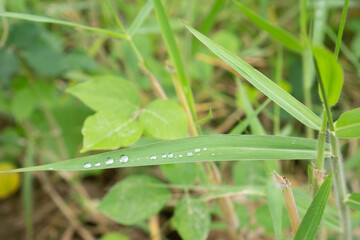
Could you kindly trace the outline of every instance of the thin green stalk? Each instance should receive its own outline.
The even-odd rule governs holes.
[[[29,172],[25,172],[23,176],[22,185],[23,185],[22,190],[22,202],[24,214],[25,227],[26,231],[26,240],[30,240],[34,239],[34,235],[32,219],[33,199],[33,173]],[[34,165],[35,151],[35,145],[33,140],[32,137],[28,137],[26,152],[24,164],[24,167],[29,167]]]
[[[331,131],[330,135],[331,137],[331,148],[333,156],[332,157],[332,162],[334,174],[335,195],[339,212],[341,229],[341,240],[351,240],[351,219],[349,207],[345,205],[345,199],[347,194],[346,183],[345,175],[344,175],[342,158],[339,144],[338,139],[335,134],[335,127],[333,121],[331,112],[326,93],[325,87],[319,75],[319,82],[320,88],[323,98],[326,112],[329,124],[329,128]]]
[[[340,24],[338,34],[335,50],[334,54],[336,58],[338,58],[341,42],[344,29],[346,20],[347,13],[349,4],[349,0],[345,0],[345,2],[343,10]]]
[[[321,128],[319,132],[318,139],[318,144],[316,164],[316,168],[320,170],[323,170],[324,168],[324,160],[325,142],[326,133],[327,123],[327,117],[326,112],[324,109],[322,120],[322,124]]]

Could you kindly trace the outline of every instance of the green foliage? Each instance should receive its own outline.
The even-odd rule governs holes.
[[[201,41],[215,54],[230,65],[233,68],[260,91],[269,97],[281,107],[308,127],[315,129],[320,129],[321,124],[321,120],[314,113],[279,86],[248,64],[243,60],[216,43],[202,34],[197,31],[193,28],[187,25],[185,25],[193,35]]]
[[[95,111],[112,110],[116,109],[121,111],[118,112],[124,116],[129,115],[139,108],[140,100],[136,89],[133,84],[119,77],[108,75],[104,76],[96,76],[90,81],[78,84],[72,87],[67,89],[67,92],[77,97],[89,107]]]
[[[119,108],[114,111],[105,110],[100,111],[93,115],[88,117],[85,122],[82,131],[83,136],[84,134],[84,143],[83,147],[81,151],[84,152],[91,150],[114,149],[125,146],[128,146],[137,141],[140,137],[142,133],[142,128],[140,124],[135,120],[133,118],[127,119],[122,112],[123,108]]]
[[[213,136],[206,136],[194,137],[162,142],[126,149],[72,159],[52,164],[34,167],[15,169],[10,172],[18,172],[48,170],[70,170],[74,171],[96,169],[102,169],[120,167],[127,167],[181,163],[208,161],[245,160],[303,159],[314,159],[316,156],[316,141],[311,139],[289,137],[271,136],[241,135],[215,135]],[[325,152],[325,158],[330,156],[328,145]],[[126,161],[121,161],[121,156],[127,156]],[[113,160],[111,164],[104,164],[109,159]],[[100,163],[100,165],[95,164]]]
[[[315,239],[316,234],[319,228],[321,221],[330,193],[332,185],[332,178],[334,174],[330,173],[321,186],[317,192],[299,227],[298,231],[296,233],[295,240],[300,239]]]
[[[30,116],[34,109],[36,104],[36,100],[32,92],[29,88],[26,88],[19,91],[15,92],[15,95],[11,104],[11,109],[12,113],[18,121],[21,121]]]
[[[172,101],[168,100],[163,100],[159,99],[154,101],[144,108],[141,112],[139,120],[144,128],[145,135],[156,138],[163,139],[173,139],[182,138],[187,136],[187,119],[186,115],[183,110],[179,105]]]
[[[171,184],[183,184],[190,185],[194,184],[195,181],[197,177],[196,165],[193,163],[184,163],[182,164],[175,164],[161,165],[161,168],[164,174]]]
[[[349,194],[345,200],[345,204],[346,204],[351,207],[355,209],[360,211],[360,193],[352,193],[354,194]]]
[[[264,19],[259,16],[249,9],[235,0],[234,1],[234,2],[246,15],[250,20],[260,28],[265,31],[269,33],[269,34],[283,45],[289,49],[295,52],[300,53],[303,51],[303,47],[296,38],[289,33],[282,29],[273,25]]]
[[[17,56],[9,49],[0,49],[0,80],[4,83],[8,83],[13,75],[19,70],[19,61]]]
[[[343,113],[337,121],[336,120],[335,126],[336,132],[336,136],[342,138],[356,138],[360,137],[360,108],[357,108],[350,111]]]
[[[171,197],[171,194],[162,182],[156,179],[146,175],[134,175],[116,184],[112,188],[102,200],[98,208],[103,213],[115,221],[122,224],[129,225],[143,221],[159,212]]]
[[[177,205],[175,209],[174,215],[172,219],[172,224],[177,231],[184,240],[188,240],[197,239],[202,240],[206,239],[208,234],[210,230],[210,217],[207,206],[204,202],[188,197],[183,197]]]
[[[313,48],[313,52],[317,65],[321,80],[324,86],[329,105],[332,106],[336,104],[340,96],[344,80],[343,75],[342,69],[340,65],[337,61],[333,54],[324,48]],[[324,100],[321,92],[319,89],[319,95],[324,103]]]

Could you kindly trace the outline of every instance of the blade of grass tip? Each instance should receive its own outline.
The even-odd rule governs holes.
[[[302,221],[296,233],[295,240],[314,239],[319,228],[323,214],[325,210],[330,193],[332,185],[332,172],[331,172],[319,189],[313,200]]]
[[[215,23],[216,18],[221,11],[224,7],[227,1],[221,0],[216,0],[212,6],[210,11],[209,12],[209,13],[202,22],[199,28],[199,31],[205,34],[208,34],[213,27]],[[200,45],[200,42],[198,41],[193,41],[191,47],[192,45],[192,49],[191,51],[192,55],[194,55]]]
[[[155,165],[192,162],[228,161],[229,160],[269,160],[282,159],[286,160],[295,159],[312,159],[316,157],[316,140],[292,137],[268,136],[244,135],[214,135],[212,136],[200,136],[168,141],[108,152],[96,155],[82,157],[45,165],[11,170],[5,172],[51,171],[59,170],[70,171],[75,171],[101,169],[124,167],[133,167]],[[325,153],[326,157],[330,157],[329,147],[327,144]]]
[[[177,75],[182,87],[182,89],[186,97],[187,103],[190,107],[193,119],[196,121],[196,117],[194,101],[189,80],[186,74],[184,66],[177,46],[175,40],[174,34],[171,28],[169,23],[168,18],[162,5],[161,0],[153,0],[153,4],[156,14],[157,19],[160,26],[162,35],[169,54],[171,60],[173,64]]]
[[[338,58],[341,42],[344,29],[347,15],[347,13],[349,5],[349,0],[345,0],[340,24],[338,34],[336,45],[334,53],[335,57]]]
[[[244,77],[248,81],[253,85],[260,91],[270,98],[286,111],[301,122],[307,126],[316,130],[320,129],[321,125],[321,119],[317,115],[287,92],[275,83],[269,79],[261,73],[255,69],[243,60],[210,39],[193,28],[185,24],[184,24],[192,34],[205,44],[211,51],[227,63]]]
[[[131,36],[135,35],[138,29],[140,28],[144,21],[150,13],[153,8],[152,0],[148,0],[146,3],[137,15],[135,19],[128,29],[128,34]]]
[[[272,24],[271,24],[243,5],[235,0],[233,0],[233,1],[245,14],[250,20],[260,28],[265,31],[271,36],[283,45],[290,50],[295,52],[300,53],[303,51],[303,47],[297,39],[289,33],[282,29]]]
[[[29,240],[33,239],[33,226],[32,219],[33,197],[33,173],[29,172],[28,172],[24,174],[23,180],[22,195],[21,194],[24,215],[26,234],[26,239]],[[27,167],[31,167],[34,163],[34,159],[35,149],[34,142],[30,139],[28,139],[28,145],[27,147],[24,166]]]
[[[28,14],[12,12],[0,12],[0,16],[11,18],[19,19],[37,22],[47,23],[51,23],[63,25],[73,27],[87,30],[108,35],[119,38],[126,39],[125,35],[114,31],[98,28],[88,26],[80,24],[65,21],[51,18],[50,17],[40,16]]]

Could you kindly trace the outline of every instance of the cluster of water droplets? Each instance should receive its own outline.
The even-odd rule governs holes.
[[[150,160],[154,160],[158,159],[158,157],[162,159],[171,158],[182,158],[184,155],[190,157],[194,156],[196,154],[198,156],[200,156],[200,152],[202,151],[206,151],[209,150],[205,147],[203,148],[196,148],[192,151],[190,151],[184,154],[180,154],[176,155],[172,153],[165,154],[159,155],[161,156],[152,155],[150,158]],[[213,156],[215,156],[215,153],[210,154]]]
[[[129,158],[127,155],[124,155],[120,156],[120,157],[118,161],[123,164],[128,162]],[[108,157],[110,158],[107,158],[104,164],[107,166],[109,166],[115,163],[115,162],[114,158]],[[84,164],[84,168],[88,169],[92,167],[92,163],[88,163],[90,162]],[[97,162],[93,165],[96,167],[100,167],[102,164],[101,162]]]

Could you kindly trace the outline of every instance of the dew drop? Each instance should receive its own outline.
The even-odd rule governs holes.
[[[164,154],[163,153],[162,158],[166,158],[167,156],[168,155]]]
[[[202,150],[199,148],[194,149],[195,152],[200,152]]]
[[[129,159],[127,155],[122,155],[119,160],[121,162],[119,163],[124,163],[128,162],[128,158]]]
[[[215,153],[210,154],[213,156],[215,156]]]
[[[184,156],[181,154],[179,154],[179,158],[182,158]]]
[[[102,164],[99,162],[98,162],[94,164],[96,165],[94,166],[98,167]]]
[[[156,160],[158,158],[155,156],[151,156],[150,159],[152,160]]]
[[[197,156],[200,156],[200,154],[197,154]]]
[[[108,158],[106,162],[105,163],[106,165],[110,165],[114,163],[114,159],[112,158]]]
[[[89,168],[93,165],[90,163],[85,163],[84,166],[84,168]]]
[[[188,152],[187,155],[188,156],[193,156],[193,153],[192,152]]]
[[[207,150],[206,146],[205,148],[203,148],[204,151],[208,151]]]
[[[50,168],[49,166],[49,170],[53,170],[53,169],[52,165]]]
[[[174,155],[171,153],[169,154],[168,155],[169,158],[173,158]]]

